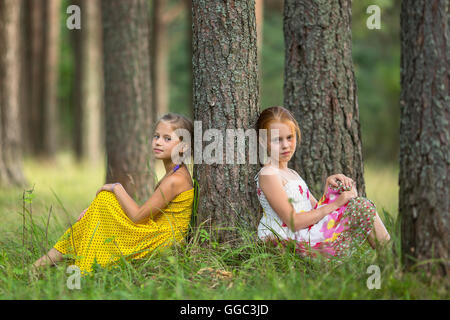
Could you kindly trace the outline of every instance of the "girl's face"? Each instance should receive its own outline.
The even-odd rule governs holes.
[[[290,160],[294,153],[296,148],[296,137],[295,132],[292,128],[288,123],[280,122],[271,122],[267,132],[269,141],[268,146],[268,153],[270,158],[276,162],[286,162]]]
[[[152,142],[152,148],[156,159],[162,160],[171,158],[172,150],[180,141],[178,137],[175,133],[170,124],[164,121],[160,121],[155,130]]]

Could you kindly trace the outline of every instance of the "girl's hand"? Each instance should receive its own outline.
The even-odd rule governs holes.
[[[115,185],[119,183],[114,183],[112,184],[106,184],[104,185],[97,191],[96,196],[96,198],[98,194],[102,191],[106,191],[113,192],[114,188]]]
[[[350,186],[351,188],[353,186],[354,182],[351,178],[344,176],[346,175],[340,174],[336,174],[328,177],[326,181],[326,185],[330,185],[334,187],[338,187],[337,180],[341,181],[344,186],[346,187]]]
[[[82,218],[87,210],[87,207],[80,215],[77,220],[78,221]]]
[[[336,202],[338,205],[340,207],[346,204],[347,204],[347,202],[356,197],[357,197],[357,194],[354,188],[350,191],[346,191],[342,192],[336,200]]]

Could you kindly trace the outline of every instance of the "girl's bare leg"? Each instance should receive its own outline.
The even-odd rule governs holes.
[[[61,252],[60,252],[54,248],[51,248],[48,253],[44,255],[35,262],[32,266],[35,270],[36,269],[43,266],[54,265],[58,262],[62,260],[63,260],[63,256]]]
[[[369,243],[374,250],[376,247],[376,242],[380,243],[382,245],[386,244],[390,239],[390,236],[379,216],[377,212],[376,214],[372,231],[369,233],[368,238]]]

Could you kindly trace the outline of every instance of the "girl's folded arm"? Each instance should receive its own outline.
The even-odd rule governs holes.
[[[144,204],[140,208],[135,217],[132,218],[133,222],[137,223],[147,218],[154,220],[171,201],[179,194],[179,190],[182,185],[182,177],[174,175],[165,178],[154,192]]]
[[[133,223],[137,223],[149,217],[153,219],[167,206],[170,201],[174,199],[177,194],[177,190],[179,189],[180,181],[179,176],[171,176],[164,179],[164,180],[144,204],[140,206],[129,196],[123,187],[118,185],[114,190],[114,192],[125,213]]]
[[[339,208],[337,201],[325,206],[305,212],[295,213],[292,205],[289,201],[289,199],[284,189],[280,178],[278,175],[268,173],[260,176],[260,186],[270,205],[278,215],[282,221],[284,223],[294,232],[306,228],[311,225],[316,223],[328,214]]]

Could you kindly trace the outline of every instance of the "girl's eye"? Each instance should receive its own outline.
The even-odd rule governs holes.
[[[165,137],[166,142],[167,141],[171,141],[171,138],[169,137]]]

